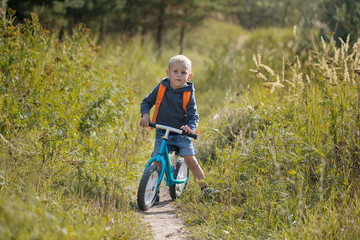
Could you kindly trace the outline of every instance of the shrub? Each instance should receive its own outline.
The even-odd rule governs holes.
[[[357,211],[344,213],[344,209],[354,209],[358,207],[359,145],[358,137],[359,123],[359,79],[358,62],[360,51],[356,43],[351,50],[347,42],[342,42],[341,48],[337,48],[333,41],[327,43],[323,41],[319,47],[315,46],[304,63],[295,55],[296,62],[287,63],[284,57],[283,66],[274,70],[266,63],[267,59],[255,54],[253,74],[260,79],[261,83],[228,98],[227,103],[217,110],[212,119],[200,131],[203,139],[197,142],[199,157],[203,162],[209,182],[221,192],[219,202],[209,200],[199,205],[200,199],[186,194],[181,204],[183,211],[195,214],[185,216],[186,221],[193,226],[194,234],[199,239],[228,237],[236,239],[245,237],[282,239],[283,238],[342,238],[343,229],[347,229],[347,236],[351,237],[358,236],[360,229],[352,224],[360,221]],[[339,225],[335,223],[340,219],[347,219]],[[195,203],[188,206],[189,198]],[[194,218],[201,215],[201,221]]]
[[[138,217],[131,210],[131,192],[127,187],[136,176],[135,161],[137,157],[142,154],[136,146],[138,139],[134,133],[135,124],[128,123],[130,104],[134,96],[126,75],[116,69],[118,65],[106,63],[107,56],[102,55],[100,47],[95,46],[88,37],[89,30],[80,24],[74,29],[72,37],[65,36],[62,41],[57,40],[57,35],[43,29],[38,22],[36,13],[22,25],[12,25],[14,11],[9,9],[7,17],[0,22],[0,47],[3,51],[0,58],[1,97],[0,104],[1,113],[0,124],[0,147],[2,154],[0,160],[1,191],[0,208],[1,236],[8,238],[23,238],[30,235],[36,238],[57,238],[62,239],[75,238],[79,239],[91,237],[98,238],[127,238],[131,236],[143,237],[144,231],[138,231],[139,225],[133,224]],[[19,216],[18,220],[11,216]]]

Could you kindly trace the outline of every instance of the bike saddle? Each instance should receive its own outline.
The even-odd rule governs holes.
[[[173,152],[178,153],[179,153],[180,150],[179,147],[172,145],[171,147],[170,145],[169,152],[175,151]]]

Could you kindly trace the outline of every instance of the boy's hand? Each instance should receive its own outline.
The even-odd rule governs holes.
[[[188,133],[192,133],[194,132],[190,129],[191,128],[187,126],[189,125],[185,125],[180,128],[181,129],[186,132]]]
[[[140,121],[140,126],[144,127],[148,127],[149,126],[150,118],[149,114],[147,113],[143,114],[143,115]]]

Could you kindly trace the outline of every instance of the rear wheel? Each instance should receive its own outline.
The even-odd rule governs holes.
[[[176,164],[176,167],[173,174],[173,178],[176,180],[181,180],[186,178],[189,177],[189,170],[183,158],[179,158]],[[169,187],[169,192],[172,199],[174,200],[180,197],[184,190],[185,190],[188,180],[187,180],[183,183],[179,184],[175,184]]]
[[[159,167],[155,165],[150,165],[146,170],[143,175],[139,185],[137,197],[137,200],[139,208],[144,211],[149,209],[152,206],[156,199],[157,195],[157,185],[159,178],[160,173],[159,168]]]

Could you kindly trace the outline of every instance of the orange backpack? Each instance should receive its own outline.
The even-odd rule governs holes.
[[[153,124],[154,122],[155,124],[156,120],[158,114],[159,108],[163,98],[166,88],[161,82],[159,88],[157,95],[155,104],[155,108],[152,120]],[[190,99],[191,93],[191,91],[184,91],[183,94],[183,109],[185,112],[186,113],[187,104],[188,104]],[[195,133],[197,134],[197,129]]]

